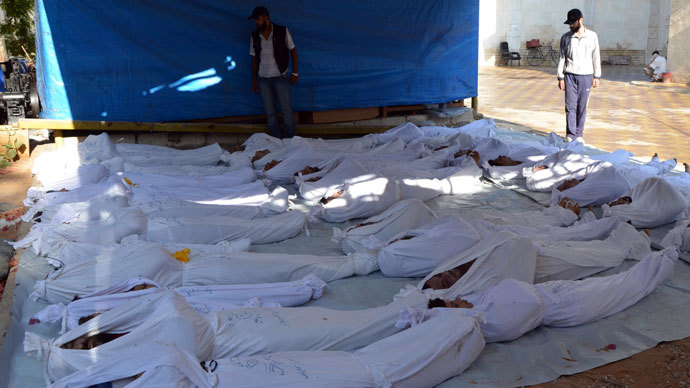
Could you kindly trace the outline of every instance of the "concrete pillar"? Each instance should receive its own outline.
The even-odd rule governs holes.
[[[690,43],[690,11],[690,1],[686,0],[672,0],[670,18],[668,52],[668,71],[672,73],[674,82],[690,82]]]

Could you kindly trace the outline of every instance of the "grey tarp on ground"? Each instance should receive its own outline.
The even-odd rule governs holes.
[[[674,340],[690,336],[690,266],[682,261],[678,261],[673,277],[652,294],[628,310],[591,324],[572,328],[540,328],[515,341],[488,345],[478,359],[465,373],[443,383],[442,387],[469,386],[522,386],[549,381],[563,374],[570,374],[586,370],[624,358],[655,345],[660,341]],[[29,388],[44,386],[42,363],[24,354],[22,344],[25,329],[46,337],[57,337],[58,324],[28,326],[29,317],[44,307],[46,302],[33,302],[29,297],[35,280],[44,277],[50,267],[44,260],[27,251],[22,258],[17,273],[11,324],[4,344],[0,352],[0,386]],[[393,295],[407,284],[416,284],[419,279],[389,279],[376,272],[368,276],[343,279],[330,283],[321,299],[309,303],[308,305],[350,310],[379,306],[389,303]],[[482,207],[515,212],[538,209],[542,207],[530,199],[513,191],[486,185],[480,191],[470,196],[442,196],[426,203],[441,215],[454,213],[463,207]],[[303,233],[295,238],[278,243],[252,247],[255,251],[304,253],[330,255],[339,253],[339,246],[331,240],[332,228],[357,224],[358,219],[342,224],[329,224],[321,222],[309,225],[310,238]],[[611,274],[627,268],[635,262],[626,262],[619,268],[612,269],[602,274]],[[612,351],[596,351],[612,343],[618,347]],[[297,209],[307,210],[298,200]]]

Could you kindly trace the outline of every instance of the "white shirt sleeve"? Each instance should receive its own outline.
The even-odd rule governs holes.
[[[253,45],[253,38],[250,34],[250,47],[249,52],[250,56],[254,56],[256,55],[255,52]]]
[[[563,80],[565,76],[564,72],[566,63],[565,54],[567,52],[567,48],[565,42],[565,36],[564,34],[561,38],[560,45],[560,54],[559,61],[557,67],[557,77],[559,80]]]
[[[592,57],[593,62],[594,78],[600,78],[601,76],[601,67],[600,52],[600,48],[598,39],[598,35],[594,34],[595,45],[594,50]]]
[[[288,49],[289,50],[291,50],[295,48],[295,44],[294,43],[291,35],[288,28],[286,26],[286,35],[285,42]]]

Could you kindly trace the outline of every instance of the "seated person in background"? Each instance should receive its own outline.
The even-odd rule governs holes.
[[[660,51],[654,51],[651,62],[643,69],[644,73],[653,81],[662,81],[662,73],[666,72],[666,59],[658,53]]]

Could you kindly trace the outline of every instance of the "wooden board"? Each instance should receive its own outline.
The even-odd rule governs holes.
[[[386,106],[381,108],[381,115],[384,117],[388,117],[390,112],[411,111],[427,110],[425,105],[405,105],[403,106]]]
[[[331,123],[351,121],[371,119],[379,116],[379,107],[374,107],[372,108],[357,108],[334,110],[303,112],[300,113],[301,122],[317,124],[320,123]]]

